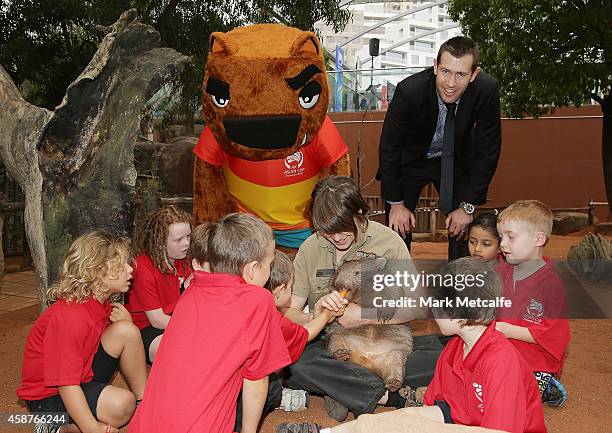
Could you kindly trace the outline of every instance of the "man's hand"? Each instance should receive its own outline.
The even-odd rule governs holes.
[[[410,233],[411,229],[416,227],[416,220],[414,214],[410,210],[405,207],[403,203],[399,203],[390,205],[389,220],[389,227],[396,231],[403,239]]]
[[[120,320],[127,320],[132,321],[132,317],[128,310],[122,304],[118,303],[112,303],[112,310],[110,316],[110,322],[114,323]]]
[[[473,215],[466,213],[462,208],[458,208],[451,212],[447,217],[445,223],[446,229],[447,227],[449,237],[455,237],[459,240],[468,239],[468,225],[473,221]]]
[[[345,307],[349,302],[341,296],[338,291],[333,291],[333,292],[320,298],[315,305],[313,313],[315,318],[322,313],[328,313],[330,323],[335,318],[343,315]]]

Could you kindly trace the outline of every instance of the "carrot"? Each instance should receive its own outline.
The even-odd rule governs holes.
[[[339,292],[340,296],[344,299],[348,293],[350,291],[347,289],[341,289]]]

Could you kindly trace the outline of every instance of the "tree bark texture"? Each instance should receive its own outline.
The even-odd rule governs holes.
[[[25,103],[29,108],[29,118],[1,106],[0,123],[4,117],[13,116],[14,133],[0,138],[2,156],[9,171],[24,189],[26,196],[26,227],[35,266],[41,278],[41,306],[48,285],[56,280],[69,245],[77,236],[88,230],[101,229],[117,235],[131,236],[133,227],[133,197],[136,175],[133,160],[134,146],[142,112],[147,101],[162,86],[180,73],[189,58],[171,49],[158,48],[160,36],[154,28],[137,22],[135,9],[122,14],[117,22],[105,29],[107,33],[90,63],[81,74],[68,88],[61,104],[52,113]],[[12,164],[6,162],[9,153],[19,155],[20,160]],[[8,101],[22,99],[15,89]]]

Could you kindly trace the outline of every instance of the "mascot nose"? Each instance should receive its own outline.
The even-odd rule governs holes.
[[[234,142],[250,148],[269,150],[290,148],[295,144],[301,121],[301,115],[273,115],[265,116],[226,117],[223,122],[226,134],[229,139]]]

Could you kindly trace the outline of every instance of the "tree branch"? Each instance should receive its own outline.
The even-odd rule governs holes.
[[[596,100],[600,105],[603,105],[603,99],[598,95],[594,93],[591,93],[590,95],[592,99]]]

